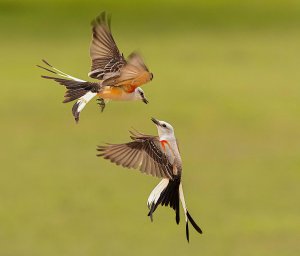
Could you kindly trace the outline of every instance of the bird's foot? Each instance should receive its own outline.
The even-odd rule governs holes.
[[[98,102],[97,103],[100,107],[102,113],[104,110],[106,105],[104,99],[102,98],[97,99]]]

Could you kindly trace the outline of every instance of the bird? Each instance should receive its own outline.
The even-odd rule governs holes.
[[[153,74],[149,71],[142,58],[137,52],[132,52],[126,60],[123,54],[119,50],[112,35],[110,25],[111,17],[106,14],[106,12],[102,12],[98,17],[92,21],[92,39],[90,47],[90,56],[92,61],[91,70],[87,75],[91,78],[100,80],[96,82],[91,82],[80,79],[67,74],[56,68],[44,59],[42,60],[46,67],[37,64],[37,66],[57,76],[48,76],[42,75],[42,78],[53,80],[62,85],[67,89],[63,103],[67,103],[72,101],[77,100],[72,108],[72,113],[77,124],[81,112],[89,101],[96,96],[98,96],[98,102],[102,113],[108,100],[119,101],[129,101],[140,100],[147,104],[148,102],[144,91],[139,87],[153,79]]]
[[[187,208],[184,197],[181,178],[182,174],[182,162],[176,138],[175,139],[174,129],[169,123],[152,118],[151,119],[156,126],[158,131],[158,136],[147,135],[136,131],[130,131],[131,142],[120,144],[107,144],[97,146],[97,156],[109,160],[113,163],[120,165],[126,168],[130,168],[139,169],[141,172],[155,177],[162,178],[158,185],[153,189],[148,198],[147,203],[149,210],[148,215],[153,222],[153,214],[159,205],[165,206],[169,206],[174,209],[176,222],[178,225],[180,221],[179,204],[180,199],[185,214],[186,230],[186,238],[189,243],[189,221],[197,232],[202,234],[202,230],[196,223],[191,216]]]

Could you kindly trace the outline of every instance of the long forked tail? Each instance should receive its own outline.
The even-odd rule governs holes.
[[[42,78],[54,80],[60,84],[65,86],[67,90],[65,94],[65,99],[62,103],[67,103],[76,100],[78,101],[73,105],[72,112],[76,122],[80,121],[79,120],[79,114],[90,100],[95,96],[96,96],[99,89],[99,84],[86,81],[76,78],[65,73],[57,69],[44,60],[42,60],[48,67],[48,68],[38,65],[36,66],[63,78],[48,76],[42,76]]]
[[[180,184],[179,189],[179,194],[180,200],[182,204],[184,211],[185,215],[186,227],[186,236],[188,243],[189,241],[189,227],[188,225],[189,221],[190,221],[192,225],[198,233],[202,234],[202,231],[200,227],[198,226],[189,213],[187,209],[184,197],[182,186],[181,182]]]
[[[148,216],[150,217],[151,221],[153,221],[153,214],[156,209],[160,204],[162,205],[169,206],[175,210],[176,214],[176,222],[178,225],[180,221],[179,208],[179,198],[181,202],[184,210],[185,215],[186,227],[186,237],[189,242],[189,228],[188,223],[190,222],[195,229],[202,235],[202,230],[195,222],[189,213],[186,206],[183,193],[182,185],[180,177],[178,177],[172,180],[166,179],[162,179],[160,183],[154,188],[149,197],[147,203],[149,210]]]

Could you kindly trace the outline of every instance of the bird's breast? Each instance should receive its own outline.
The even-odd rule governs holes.
[[[122,101],[123,99],[124,101],[129,100],[133,97],[132,94],[125,91],[124,90],[122,87],[117,86],[111,87],[108,86],[106,87],[98,93],[98,95],[99,97],[105,99],[118,100]]]
[[[160,140],[161,146],[163,151],[168,158],[171,164],[174,164],[181,168],[181,163],[182,165],[181,159],[176,142],[174,142],[166,140]]]

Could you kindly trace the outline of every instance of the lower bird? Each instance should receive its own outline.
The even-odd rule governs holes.
[[[103,157],[118,165],[122,165],[124,167],[138,169],[142,172],[162,179],[161,181],[154,189],[151,193],[147,201],[149,211],[148,215],[152,221],[154,212],[159,205],[165,206],[169,206],[175,210],[176,222],[178,225],[180,221],[179,206],[179,200],[180,200],[185,214],[186,230],[186,237],[189,242],[189,228],[188,223],[190,222],[197,232],[198,231],[202,235],[202,230],[195,222],[189,213],[185,202],[181,180],[182,168],[182,162],[173,127],[166,122],[151,118],[158,130],[158,136],[146,135],[136,131],[130,132],[132,141],[124,144],[108,144],[97,148],[98,152],[97,156]]]

